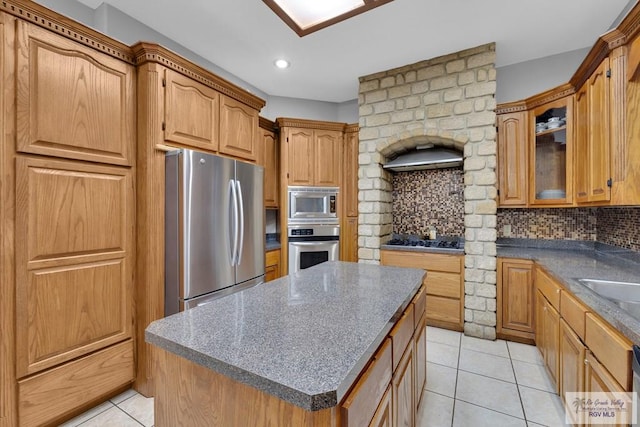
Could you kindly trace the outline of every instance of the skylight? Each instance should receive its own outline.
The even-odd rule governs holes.
[[[394,0],[263,0],[277,15],[301,37],[326,27],[390,2]]]

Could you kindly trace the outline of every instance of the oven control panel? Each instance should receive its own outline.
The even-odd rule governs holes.
[[[313,229],[309,228],[305,229],[292,229],[290,233],[291,236],[311,236],[315,233],[313,233]]]

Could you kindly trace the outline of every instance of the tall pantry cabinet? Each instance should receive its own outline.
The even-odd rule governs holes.
[[[2,251],[1,256],[0,321],[0,426],[51,424],[126,387],[134,380],[133,310],[133,278],[135,254],[135,68],[127,47],[114,42],[108,46],[99,41],[97,34],[59,16],[49,22],[50,12],[30,2],[15,1],[15,5],[1,4],[9,13],[0,13],[0,62],[2,75],[0,151]]]

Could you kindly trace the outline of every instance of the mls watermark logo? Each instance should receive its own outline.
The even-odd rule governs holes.
[[[565,423],[570,424],[599,425],[607,424],[616,425],[637,424],[636,392],[631,393],[611,392],[565,392]]]

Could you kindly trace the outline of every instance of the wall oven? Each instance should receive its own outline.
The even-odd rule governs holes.
[[[338,187],[312,187],[288,186],[288,224],[301,223],[325,223],[338,224],[337,203]]]
[[[289,257],[288,261],[289,273],[294,273],[326,261],[335,261],[339,260],[339,226],[328,224],[310,224],[306,225],[288,225],[288,247]]]

